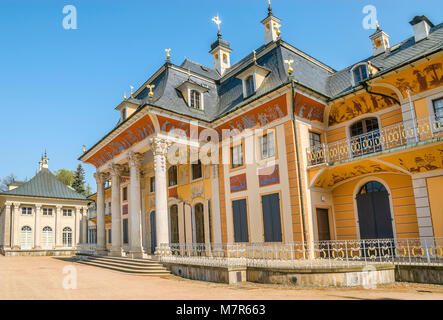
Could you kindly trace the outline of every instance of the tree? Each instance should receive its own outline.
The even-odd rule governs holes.
[[[66,185],[71,187],[74,181],[74,172],[70,170],[64,169],[60,169],[56,171],[55,172],[55,176],[62,182]]]
[[[72,189],[73,187],[76,191],[77,192],[83,195],[88,196],[87,193],[87,191],[85,187],[85,172],[81,164],[79,164],[75,172],[74,173],[74,180],[72,184]]]
[[[1,180],[0,187],[0,191],[8,191],[9,189],[9,184],[10,184],[16,181],[16,177],[15,175],[11,173],[10,175],[5,177]]]

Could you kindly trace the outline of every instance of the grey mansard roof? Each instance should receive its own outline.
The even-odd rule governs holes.
[[[20,196],[25,196],[47,198],[65,199],[76,200],[88,200],[87,198],[72,189],[64,184],[59,180],[46,168],[42,168],[40,172],[30,180],[24,183],[18,187],[14,189],[0,193],[0,195],[7,196],[7,195]]]
[[[259,57],[255,63],[271,71],[262,84],[253,95],[245,99],[243,95],[242,81],[236,77],[242,72],[253,65],[252,53],[230,67],[222,76],[214,69],[186,59],[178,66],[167,62],[162,70],[150,83],[155,85],[153,100],[148,98],[148,91],[145,87],[132,101],[140,103],[140,107],[146,104],[150,104],[176,113],[209,122],[213,121],[234,110],[239,108],[258,97],[288,83],[287,65],[283,62],[288,59],[294,60],[292,66],[294,70],[293,77],[296,82],[324,97],[325,101],[330,100],[345,94],[353,89],[351,70],[354,65],[370,60],[373,65],[383,72],[399,67],[408,62],[442,49],[443,40],[443,23],[433,27],[428,38],[416,43],[413,37],[391,47],[389,52],[367,58],[339,71],[335,70],[285,42],[281,40],[258,48],[256,52]],[[188,106],[178,87],[188,80],[187,71],[191,71],[191,81],[208,89],[204,94],[204,110],[196,110]],[[265,55],[260,54],[266,50]]]

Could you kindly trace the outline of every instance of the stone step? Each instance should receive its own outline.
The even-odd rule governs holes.
[[[88,261],[100,264],[116,266],[137,270],[167,270],[160,264],[140,264],[134,265],[134,264],[130,262],[118,261],[111,260],[98,258],[96,258],[91,259],[87,259],[83,261]]]
[[[76,262],[78,263],[91,266],[98,267],[129,274],[140,275],[148,275],[152,276],[167,275],[171,275],[171,274],[168,270],[164,269],[151,269],[137,270],[131,269],[124,267],[117,266],[100,263],[86,260],[80,260]]]
[[[119,263],[123,263],[127,265],[140,266],[149,266],[158,267],[162,267],[164,266],[156,261],[148,260],[139,260],[131,259],[116,257],[96,256],[91,256],[86,259],[92,261],[92,260],[97,261],[107,261]]]

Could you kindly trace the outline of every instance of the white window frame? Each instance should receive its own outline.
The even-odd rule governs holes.
[[[52,208],[48,208],[44,207],[46,208],[42,208],[42,215],[45,216],[52,216],[53,214],[53,210]]]
[[[33,209],[32,211],[32,207],[23,207],[21,208],[22,210],[22,215],[32,215]]]
[[[66,217],[72,217],[72,209],[63,209],[62,212],[63,212],[63,216]]]
[[[231,148],[231,168],[235,169],[244,166],[243,144],[241,143],[238,144],[234,145]]]
[[[261,160],[268,159],[274,157],[275,157],[275,134],[272,130],[260,136],[259,139],[260,156]],[[264,148],[264,137],[266,137],[266,155],[263,150]],[[272,145],[272,149],[268,147]],[[272,153],[269,151],[272,150]],[[272,144],[269,143],[271,142]]]
[[[196,87],[190,87],[192,88],[188,88],[187,93],[188,91],[188,106],[193,109],[198,110],[204,110],[204,96],[202,91],[195,88]],[[194,107],[193,108],[191,98],[192,100],[192,91],[199,93],[200,101],[200,103],[199,108]]]
[[[352,67],[350,71],[351,73],[352,85],[355,86],[359,84],[356,81],[354,73],[355,70],[362,66],[364,66],[366,70],[366,75],[368,76],[364,79],[362,79],[362,81],[368,79],[369,79],[369,71],[367,63],[363,62],[365,63],[359,63]]]
[[[69,227],[65,227],[62,232],[62,241],[63,247],[69,248],[72,247],[72,229]]]

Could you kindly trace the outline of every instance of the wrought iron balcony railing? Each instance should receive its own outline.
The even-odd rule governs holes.
[[[431,117],[419,119],[415,121],[411,120],[384,127],[381,129],[328,144],[317,145],[307,149],[308,166],[312,166],[320,164],[339,162],[352,159],[366,155],[389,150],[399,147],[403,147],[412,145],[429,140],[443,137],[443,117],[437,117],[431,116]]]

